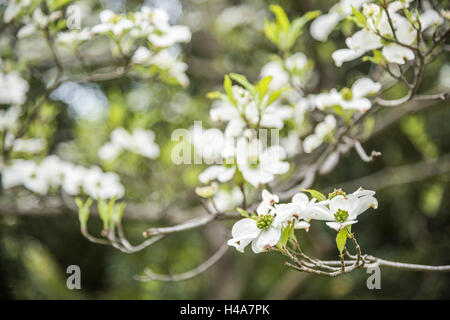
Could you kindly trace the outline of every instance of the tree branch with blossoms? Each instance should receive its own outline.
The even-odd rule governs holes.
[[[192,34],[186,26],[170,24],[168,14],[161,10],[144,6],[136,12],[118,14],[106,9],[99,14],[99,23],[80,30],[66,30],[60,6],[51,8],[45,2],[35,5],[9,3],[2,17],[6,29],[18,29],[17,39],[40,35],[50,53],[37,64],[29,63],[27,75],[8,70],[18,62],[11,58],[1,65],[0,84],[17,88],[18,96],[0,91],[0,104],[8,106],[0,113],[2,189],[6,190],[21,187],[43,196],[53,192],[75,201],[82,235],[93,243],[112,246],[124,253],[131,254],[145,249],[169,235],[204,227],[216,221],[242,219],[236,222],[231,231],[232,238],[207,260],[192,270],[176,275],[160,275],[148,269],[137,280],[183,281],[205,272],[224,256],[228,244],[241,252],[250,245],[254,253],[277,252],[288,258],[287,266],[301,272],[333,277],[376,266],[422,271],[449,272],[450,266],[429,266],[388,261],[368,254],[359,244],[353,229],[359,215],[378,206],[374,191],[359,188],[351,194],[336,188],[327,196],[311,188],[318,177],[333,172],[342,156],[354,149],[363,162],[374,161],[383,154],[375,150],[367,152],[362,144],[386,127],[411,112],[448,99],[448,92],[419,93],[425,68],[441,54],[448,52],[449,11],[432,9],[420,10],[410,8],[412,1],[341,1],[324,14],[314,10],[291,20],[279,5],[269,6],[275,18],[264,23],[264,34],[279,52],[262,67],[258,80],[252,81],[242,74],[232,73],[224,75],[223,87],[206,95],[213,102],[208,116],[217,127],[198,131],[194,124],[190,131],[189,149],[211,165],[198,175],[200,184],[195,191],[205,212],[169,226],[151,226],[143,232],[144,240],[134,246],[126,237],[122,224],[127,193],[118,173],[108,169],[108,161],[129,152],[148,161],[157,160],[161,153],[154,131],[141,127],[113,127],[108,134],[108,138],[96,152],[100,164],[86,167],[49,154],[42,160],[26,147],[27,139],[51,139],[33,136],[29,129],[65,84],[101,82],[126,78],[143,83],[150,81],[186,86],[190,83],[185,73],[187,66],[174,52],[179,44],[189,42]],[[331,55],[337,67],[357,59],[370,63],[375,71],[357,79],[350,85],[330,89],[314,88],[315,63],[302,52],[293,52],[294,45],[310,24],[310,34],[316,41],[325,41],[341,20],[347,20],[360,29],[345,40],[346,48],[337,50]],[[323,260],[305,253],[296,237],[296,230],[308,230],[320,220],[336,232],[337,260]],[[103,226],[100,236],[90,234],[88,226],[93,204]],[[389,119],[379,127],[366,130],[370,120],[387,108]],[[90,45],[105,40],[109,50],[98,52],[95,61],[87,54]],[[38,82],[44,94],[30,98],[28,82],[22,76]],[[402,97],[391,99],[389,89],[399,84],[407,91]],[[350,241],[355,250],[353,255],[347,248]],[[412,168],[429,168],[427,163]],[[448,162],[446,155],[439,160]],[[449,171],[445,168],[436,173]],[[21,152],[29,155],[20,157]]]

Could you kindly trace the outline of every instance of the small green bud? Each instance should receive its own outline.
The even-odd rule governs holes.
[[[338,189],[334,189],[334,191],[333,192],[328,194],[328,199],[330,200],[339,195],[341,195],[345,197],[348,195],[343,191],[342,190],[341,188]]]

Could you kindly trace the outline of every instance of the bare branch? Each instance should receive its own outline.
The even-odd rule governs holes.
[[[221,259],[227,251],[228,247],[227,243],[225,242],[214,255],[213,255],[207,260],[201,264],[197,267],[193,269],[183,273],[171,275],[165,275],[157,274],[153,273],[149,268],[144,271],[146,275],[144,276],[135,276],[136,280],[145,282],[146,281],[150,281],[154,280],[159,281],[175,281],[175,282],[187,280],[192,278],[206,271]]]

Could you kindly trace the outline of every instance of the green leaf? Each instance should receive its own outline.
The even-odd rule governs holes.
[[[272,76],[267,76],[260,80],[256,86],[256,90],[259,94],[261,99],[265,96],[268,91],[269,85],[272,79]]]
[[[288,18],[285,12],[281,6],[277,5],[270,5],[269,8],[273,13],[275,15],[276,21],[277,24],[282,31],[287,32],[288,32],[290,27],[290,23]]]
[[[274,23],[266,20],[265,23],[264,28],[264,32],[266,36],[270,41],[276,45],[280,44],[279,43],[279,38],[277,25]]]
[[[47,0],[47,5],[50,11],[54,11],[68,4],[74,0]]]
[[[114,223],[115,224],[119,223],[122,219],[123,213],[126,206],[126,204],[122,202],[122,203],[119,204],[114,206],[113,214],[112,219]]]
[[[282,234],[280,239],[280,243],[283,248],[285,248],[290,237],[291,236],[292,224],[290,224],[284,228],[282,232]]]
[[[275,91],[274,91],[270,93],[269,97],[266,103],[266,106],[268,106],[278,99],[283,92],[287,90],[285,89],[280,89]]]
[[[244,217],[246,218],[250,218],[250,216],[247,211],[241,208],[237,208],[236,210]]]
[[[341,255],[345,247],[348,235],[347,230],[347,228],[342,228],[338,233],[336,237],[336,241],[337,247]]]
[[[237,103],[233,95],[232,90],[232,82],[229,76],[227,75],[225,75],[224,78],[224,89],[227,94],[228,97],[231,103],[236,106],[237,104]]]
[[[377,50],[373,50],[373,55],[372,57],[368,56],[363,57],[362,61],[369,61],[375,64],[381,65],[385,65],[386,64],[386,60],[382,54],[381,51]]]
[[[302,188],[301,191],[310,193],[312,197],[313,197],[320,201],[323,201],[327,199],[322,193],[316,190],[312,189],[306,189]]]
[[[363,28],[365,27],[367,23],[367,19],[362,12],[357,9],[353,6],[350,7],[352,7],[352,11],[355,18],[354,20],[359,27]]]
[[[312,11],[308,12],[301,17],[299,17],[293,20],[292,25],[290,29],[288,40],[288,50],[293,45],[298,38],[303,32],[303,29],[306,24],[310,21],[314,19],[321,14],[321,11],[317,10],[318,11]]]
[[[250,83],[244,75],[237,74],[235,73],[231,73],[230,76],[230,78],[237,82],[250,92],[253,96],[255,94],[255,90],[254,86]]]
[[[86,228],[90,213],[90,207],[92,203],[93,202],[91,198],[88,198],[84,204],[81,198],[76,198],[75,201],[78,208],[78,215],[81,229],[85,229]]]
[[[98,198],[97,204],[99,213],[99,215],[103,223],[103,229],[106,230],[109,228],[110,218],[110,216],[108,210],[108,205],[102,198]]]

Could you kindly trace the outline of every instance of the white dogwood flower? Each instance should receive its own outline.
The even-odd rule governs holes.
[[[332,54],[332,58],[334,59],[336,66],[340,67],[344,62],[353,60],[362,56],[368,51],[376,49],[382,48],[382,54],[389,63],[404,64],[406,61],[414,59],[414,52],[410,49],[401,45],[402,44],[409,46],[413,44],[416,40],[417,34],[414,28],[408,20],[408,19],[397,13],[398,10],[408,6],[410,1],[403,2],[395,1],[388,5],[388,11],[391,18],[392,27],[386,11],[381,9],[378,5],[372,4],[365,4],[363,7],[363,13],[367,19],[367,27],[357,32],[350,37],[346,39],[347,49],[339,49]],[[434,22],[439,23],[433,13],[426,13],[424,21],[426,25],[433,24]],[[393,41],[394,37],[399,44]],[[392,26],[394,28],[395,36],[393,31]]]
[[[22,105],[26,100],[26,95],[28,91],[29,87],[28,82],[21,77],[18,72],[12,71],[14,72],[4,73],[0,72],[0,104],[18,105]]]
[[[315,128],[314,133],[306,137],[303,141],[303,149],[305,153],[310,153],[317,148],[323,143],[326,138],[330,136],[336,127],[336,118],[330,114],[325,117],[324,121],[320,122]]]
[[[124,149],[150,159],[155,159],[160,155],[159,146],[154,142],[155,136],[153,131],[149,130],[145,130],[142,128],[135,128],[131,135],[123,128],[116,128],[110,135],[110,141],[104,144],[98,151],[99,158],[106,160],[114,160]]]
[[[275,177],[277,175],[286,173],[289,169],[289,163],[285,162],[286,154],[285,150],[280,146],[272,146],[264,149],[261,142],[257,139],[253,139],[249,141],[245,138],[241,138],[237,140],[236,149],[236,159],[238,167],[244,179],[257,188],[271,182]]]
[[[266,251],[277,244],[279,241],[283,230],[288,224],[294,222],[294,229],[309,229],[309,223],[301,219],[298,212],[298,206],[291,204],[277,204],[279,200],[278,195],[273,195],[266,190],[262,190],[262,194],[263,202],[258,206],[257,215],[251,218],[246,218],[239,221],[232,227],[232,239],[228,240],[228,245],[235,247],[238,251],[243,252],[246,246],[252,243],[252,249],[254,253],[258,253]]]
[[[374,196],[375,192],[370,190],[365,190],[360,188],[353,193],[348,195],[342,192],[339,192],[329,200],[323,201],[319,203],[328,207],[327,214],[309,218],[313,219],[329,221],[325,223],[331,228],[338,231],[346,226],[357,223],[357,217],[364,212],[369,208],[377,209],[378,203]]]
[[[215,194],[213,198],[214,204],[216,208],[219,212],[224,212],[234,210],[243,203],[243,196],[242,191],[237,187],[235,187],[231,190],[225,190],[221,189]]]
[[[375,94],[381,89],[381,84],[368,78],[360,78],[352,85],[351,89],[345,88],[338,92],[333,88],[329,93],[324,93],[320,94],[315,97],[315,104],[319,109],[323,109],[327,107],[340,106],[345,110],[357,110],[364,112],[371,108],[372,104],[370,100],[364,97]]]
[[[372,0],[341,0],[330,9],[329,12],[318,17],[312,22],[310,29],[311,36],[315,39],[322,42],[327,40],[329,35],[340,21],[344,19],[352,14],[352,6],[358,9],[365,3]]]

